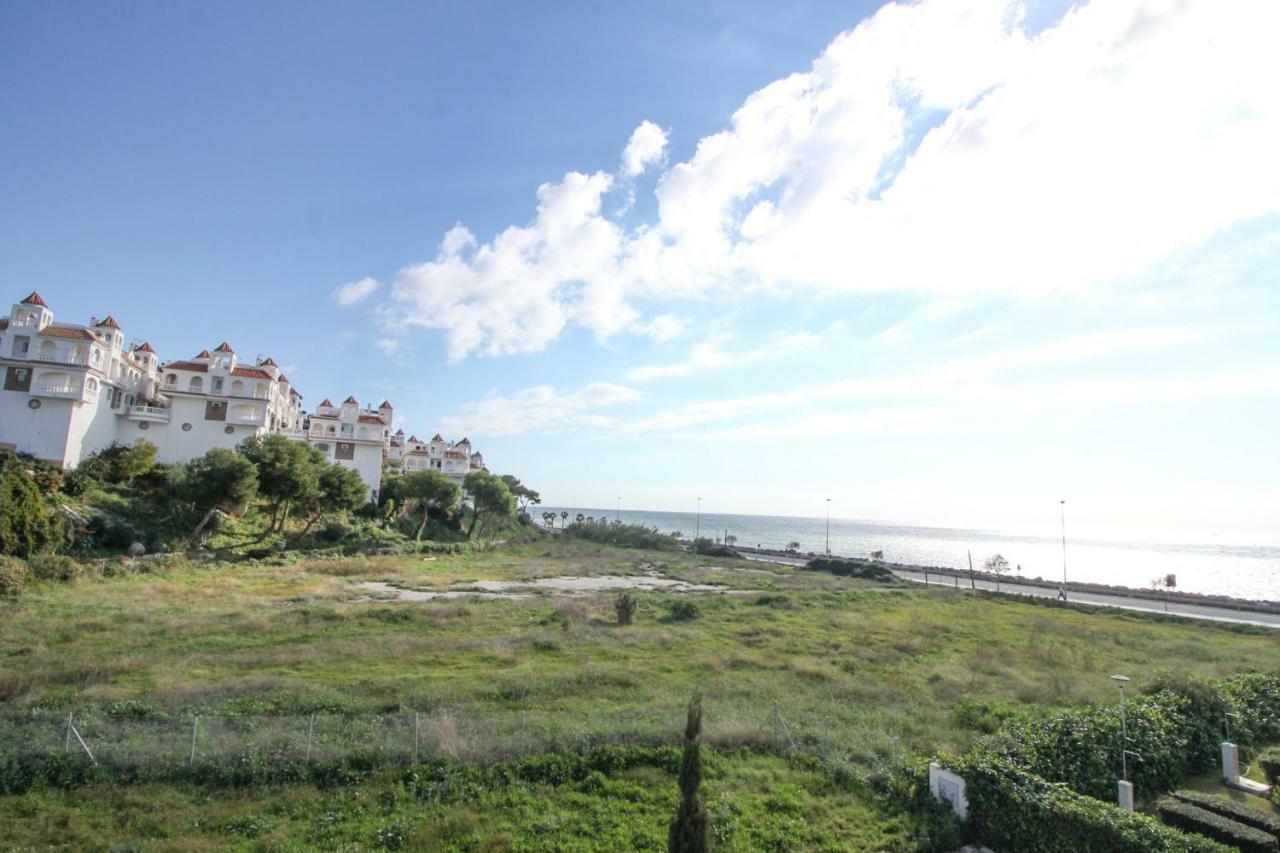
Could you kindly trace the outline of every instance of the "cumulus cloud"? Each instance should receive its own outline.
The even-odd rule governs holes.
[[[381,288],[381,284],[376,280],[368,276],[357,281],[349,282],[342,285],[335,290],[333,296],[338,305],[346,307],[356,304],[368,298]]]
[[[665,154],[668,141],[667,132],[653,122],[646,120],[641,123],[632,134],[624,150],[622,158],[622,174],[629,178],[637,177],[650,167],[660,162]]]
[[[1280,159],[1273,154],[1280,135],[1280,89],[1275,88],[1270,34],[1280,29],[1280,3],[1098,0],[1070,9],[1056,25],[1032,35],[1023,25],[1023,5],[1007,0],[927,0],[885,6],[853,30],[838,36],[808,70],[777,81],[748,96],[725,129],[698,140],[692,157],[664,168],[666,132],[651,122],[641,123],[626,146],[619,175],[572,172],[539,188],[535,218],[481,243],[461,225],[445,236],[436,259],[404,268],[392,286],[395,322],[444,330],[451,358],[541,350],[573,322],[604,336],[646,329],[645,305],[755,287],[925,293],[948,300],[990,293],[1030,295],[1084,291],[1136,274],[1244,219],[1280,209]],[[603,210],[604,196],[654,166],[659,168],[655,215],[634,226]]]
[[[446,420],[444,427],[447,432],[481,435],[509,435],[540,429],[555,429],[576,426],[606,427],[614,425],[612,418],[591,411],[641,399],[639,392],[626,386],[604,382],[593,382],[573,391],[563,392],[547,385],[526,388],[509,395],[494,395],[463,406],[458,414]]]

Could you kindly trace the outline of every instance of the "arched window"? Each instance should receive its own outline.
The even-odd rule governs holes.
[[[172,386],[176,386],[177,382],[176,383],[177,378],[175,374],[171,373],[167,374],[164,381],[165,385]]]
[[[231,394],[235,396],[243,396],[244,390],[244,383],[239,380],[233,380],[231,387]]]
[[[189,382],[189,390],[193,392],[201,392],[203,389],[203,382],[201,376],[193,376]]]
[[[267,385],[264,383],[257,383],[255,391],[258,398],[262,399],[266,399],[267,395]]]
[[[55,356],[56,350],[55,344],[51,341],[45,340],[41,342],[39,349],[39,358],[42,360],[53,360]]]

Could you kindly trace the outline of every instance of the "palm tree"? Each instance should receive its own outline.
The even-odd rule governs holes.
[[[576,516],[576,523],[581,524],[584,522],[585,518],[584,514],[578,513]]]
[[[560,515],[562,520],[562,529],[570,513],[568,511],[561,511]]]

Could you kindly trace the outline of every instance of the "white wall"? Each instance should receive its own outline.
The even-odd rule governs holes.
[[[67,464],[67,442],[74,401],[67,399],[33,398],[26,392],[0,389],[0,443],[15,445],[17,450],[58,465]],[[28,407],[29,399],[40,399],[41,407],[34,411]]]

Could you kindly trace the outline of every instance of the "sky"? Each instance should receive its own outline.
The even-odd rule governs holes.
[[[0,4],[0,281],[15,300],[38,288],[63,322],[112,313],[128,333],[175,360],[228,340],[242,356],[272,355],[312,404],[353,394],[373,406],[388,397],[405,432],[472,439],[493,471],[518,475],[556,505],[687,510],[818,516],[829,499],[835,517],[1054,533],[1064,498],[1076,529],[1276,536],[1280,507],[1280,65],[1269,39],[1280,29],[1280,4],[1234,0],[819,2],[480,3],[12,2]]]

